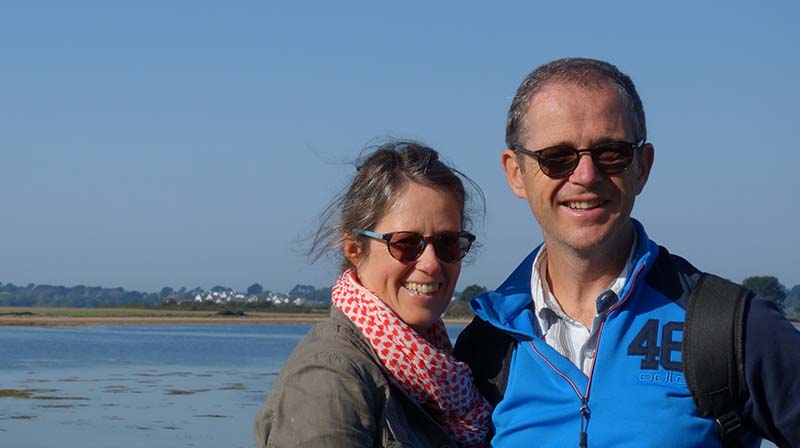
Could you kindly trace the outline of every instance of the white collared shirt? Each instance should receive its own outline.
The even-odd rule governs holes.
[[[589,376],[595,354],[597,331],[600,323],[608,309],[619,301],[619,295],[634,267],[635,258],[638,236],[635,232],[633,243],[624,268],[617,278],[596,298],[596,309],[597,313],[593,320],[591,330],[565,313],[552,293],[546,280],[547,254],[546,245],[542,246],[533,263],[531,279],[531,291],[535,312],[542,335],[547,343],[568,359]]]

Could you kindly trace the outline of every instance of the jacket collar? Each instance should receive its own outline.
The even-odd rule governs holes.
[[[533,265],[536,255],[543,245],[539,245],[532,251],[501,285],[494,291],[484,293],[473,298],[470,302],[471,306],[478,317],[511,334],[526,339],[532,339],[537,333],[535,326],[536,318],[533,312],[532,297],[530,289],[530,282]],[[619,296],[624,298],[629,296],[629,292],[634,286],[634,280],[642,276],[635,274],[645,274],[655,260],[658,254],[658,247],[656,243],[650,240],[641,223],[636,220],[631,219],[638,233],[637,246],[633,271],[623,287]]]

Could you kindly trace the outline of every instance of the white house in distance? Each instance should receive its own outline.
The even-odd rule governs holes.
[[[247,295],[243,293],[232,291],[209,291],[195,294],[193,301],[197,303],[210,302],[218,304],[225,304],[235,302],[253,303],[264,302],[268,302],[277,305],[286,305],[305,306],[307,301],[303,298],[292,298],[285,294],[268,292],[265,297],[260,297],[256,295]]]

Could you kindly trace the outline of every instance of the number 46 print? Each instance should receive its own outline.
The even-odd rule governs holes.
[[[660,364],[665,370],[682,371],[681,349],[683,330],[683,323],[669,321],[660,328],[660,321],[656,319],[650,319],[644,325],[628,347],[628,356],[642,356],[641,369],[646,370],[658,370]],[[659,343],[659,327],[660,331],[660,346]]]

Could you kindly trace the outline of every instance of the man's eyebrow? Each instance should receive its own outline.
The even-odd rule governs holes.
[[[536,150],[549,148],[556,147],[569,147],[575,149],[579,149],[579,146],[570,141],[566,139],[556,140],[555,143],[549,144],[540,148],[533,149],[531,150]],[[587,147],[581,149],[593,148],[594,147],[603,144],[616,141],[621,141],[617,138],[606,137],[602,137],[591,141],[591,144]]]
[[[603,137],[595,141],[593,141],[592,145],[593,147],[599,145],[615,141],[620,141],[620,139],[616,138],[607,137]]]
[[[555,143],[551,143],[540,147],[531,149],[532,150],[534,151],[544,149],[555,147],[559,147],[564,146],[574,148],[578,148],[573,143],[566,140],[556,140]]]
[[[622,137],[617,137],[619,138],[611,137],[602,137],[596,140],[592,141],[591,147],[596,147],[596,146],[608,143],[615,142],[628,142],[628,140],[624,136]]]

